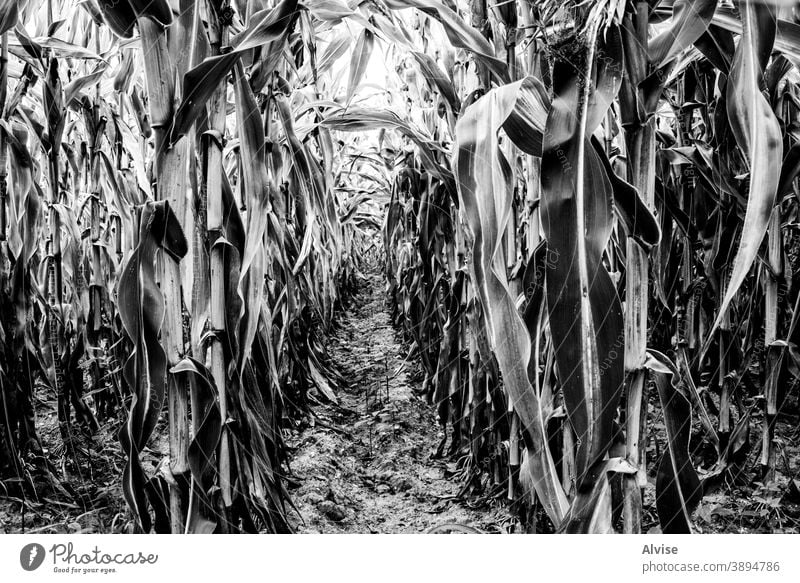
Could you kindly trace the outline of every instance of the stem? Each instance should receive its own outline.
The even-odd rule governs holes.
[[[166,29],[148,17],[138,18],[144,59],[151,120],[155,141],[155,192],[158,199],[167,200],[182,225],[185,218],[187,169],[186,164],[187,140],[183,139],[173,146],[168,143],[167,136],[174,106],[176,69],[169,54],[168,30],[185,38],[179,22]],[[171,531],[175,533],[183,533],[186,510],[184,503],[189,474],[188,453],[190,439],[188,411],[189,407],[187,388],[173,374],[167,374],[168,394],[170,469],[176,480],[170,487]],[[181,276],[178,262],[161,253],[158,257],[157,272],[165,302],[165,316],[161,331],[161,341],[167,356],[168,366],[173,368],[182,358],[184,353],[181,288]]]
[[[769,483],[774,479],[776,462],[774,442],[774,434],[777,415],[779,380],[785,347],[776,343],[781,313],[779,302],[779,280],[783,273],[782,257],[783,245],[781,229],[781,219],[780,204],[773,209],[768,232],[768,272],[765,282],[765,344],[767,356],[766,369],[767,373],[764,385],[764,419],[762,429],[762,443],[761,460],[763,483]]]
[[[5,242],[7,235],[7,141],[5,132],[0,132],[0,242]],[[7,94],[8,66],[8,33],[3,33],[2,38],[0,52],[0,112],[5,120],[5,110]],[[5,260],[3,260],[3,268],[5,268]]]
[[[469,2],[472,18],[472,26],[477,30],[489,41],[491,30],[489,23],[487,11],[487,0],[471,0]],[[490,87],[490,77],[488,68],[480,62],[476,61],[478,76],[479,86],[485,93]]]
[[[230,443],[226,423],[228,416],[228,398],[226,393],[227,383],[225,371],[226,363],[221,339],[224,335],[226,327],[226,302],[225,291],[227,278],[224,256],[225,246],[213,244],[223,233],[223,215],[222,174],[224,170],[222,162],[222,139],[225,133],[226,101],[226,92],[227,84],[224,80],[217,88],[209,103],[209,123],[212,133],[204,140],[206,165],[204,178],[207,197],[207,228],[210,247],[210,324],[214,333],[210,344],[211,370],[219,395],[220,412],[223,422],[219,453],[219,477],[223,503],[227,511],[233,505],[233,498],[231,482],[231,462]],[[220,54],[222,45],[227,42],[228,28],[216,21],[212,29],[216,37],[212,40],[211,51],[214,56]]]
[[[645,363],[647,346],[647,326],[649,283],[647,254],[637,243],[630,238],[626,241],[625,342],[624,364],[626,373],[626,408],[625,419],[627,460],[638,470],[634,475],[625,474],[622,478],[623,494],[623,533],[641,533],[642,514],[642,488],[646,483],[646,470],[645,449],[640,445],[646,437]],[[626,127],[626,142],[629,159],[629,178],[648,208],[653,208],[655,184],[655,125],[653,119],[646,120],[638,118],[636,101],[645,99],[638,86],[649,71],[646,52],[649,6],[644,2],[638,2],[635,16],[626,18],[623,32],[626,54],[630,56],[620,98],[621,117]]]

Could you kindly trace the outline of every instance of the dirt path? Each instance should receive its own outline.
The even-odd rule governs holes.
[[[328,346],[330,355],[340,368],[348,383],[338,391],[339,406],[316,407],[315,411],[322,422],[286,439],[292,450],[290,466],[293,476],[301,485],[290,493],[303,518],[291,517],[297,532],[331,533],[418,533],[444,523],[460,523],[486,531],[498,531],[507,513],[502,507],[471,509],[453,499],[459,489],[459,480],[451,477],[457,470],[455,462],[430,459],[444,433],[436,422],[433,409],[413,393],[415,363],[406,359],[408,349],[399,342],[384,302],[383,282],[379,272],[367,273],[368,281],[346,311],[339,316],[339,326],[330,339]]]

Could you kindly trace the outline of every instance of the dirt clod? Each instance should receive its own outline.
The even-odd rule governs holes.
[[[317,505],[317,509],[329,519],[338,522],[344,520],[347,516],[345,510],[339,505],[329,500],[324,500]]]

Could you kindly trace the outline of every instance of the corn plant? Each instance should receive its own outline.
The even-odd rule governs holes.
[[[33,487],[30,468],[44,463],[33,410],[37,389],[55,397],[64,468],[79,471],[100,425],[116,424],[125,461],[122,483],[132,532],[286,532],[291,505],[284,476],[288,457],[281,431],[301,425],[321,402],[336,403],[341,378],[329,362],[323,343],[374,247],[379,223],[390,310],[423,368],[422,394],[435,408],[445,435],[434,454],[462,459],[462,496],[504,496],[526,511],[529,531],[640,533],[646,522],[643,492],[654,480],[656,512],[662,532],[692,532],[692,512],[708,491],[747,476],[752,451],[761,483],[777,480],[782,411],[797,387],[797,180],[800,156],[796,133],[800,31],[788,8],[761,1],[663,0],[444,2],[437,0],[274,0],[115,0],[0,2],[0,475],[25,493]],[[141,456],[164,426],[168,444],[158,468],[144,467]],[[380,54],[386,86],[370,84]],[[647,459],[648,443],[657,443],[658,459]]]

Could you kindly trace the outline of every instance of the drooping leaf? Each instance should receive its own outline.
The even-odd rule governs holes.
[[[317,62],[317,70],[318,74],[322,74],[331,68],[336,61],[347,51],[351,43],[351,38],[349,34],[343,32],[332,40],[327,46]]]
[[[153,529],[154,533],[159,534],[169,534],[171,530],[169,514],[169,489],[166,480],[161,474],[146,482],[145,490],[147,499],[154,512],[155,518]]]
[[[444,149],[430,138],[425,132],[399,117],[395,112],[360,108],[348,108],[347,110],[327,116],[321,123],[325,127],[342,131],[353,132],[384,128],[389,128],[397,130],[410,139],[418,146],[426,169],[447,184],[453,184],[452,173],[440,163]]]
[[[209,57],[186,73],[184,77],[182,90],[183,98],[176,112],[170,132],[169,140],[172,145],[182,137],[187,134],[193,124],[204,110],[207,102],[232,69],[239,56],[235,51],[222,55]]]
[[[730,68],[735,50],[733,36],[730,32],[715,25],[711,24],[706,32],[697,39],[694,44],[712,64],[725,74],[729,73]]]
[[[506,63],[497,58],[491,45],[477,30],[468,24],[452,9],[437,0],[385,0],[385,4],[392,10],[398,10],[408,8],[415,8],[435,18],[441,23],[450,42],[455,47],[471,51],[497,78],[502,83],[508,83],[510,79]]]
[[[691,402],[681,386],[679,372],[673,363],[663,354],[649,349],[645,366],[649,368],[655,379],[665,423],[667,447],[659,463],[656,487],[656,505],[663,534],[691,534],[691,524],[690,515],[699,503],[703,496],[701,484],[689,452],[692,418]]]
[[[596,469],[592,481],[593,485],[591,489],[578,492],[562,525],[558,531],[567,534],[614,534],[611,488],[608,473],[635,475],[636,469],[627,460],[620,458],[611,458],[600,463]]]
[[[791,192],[794,181],[800,173],[800,144],[794,144],[789,150],[784,157],[781,166],[780,177],[777,190],[777,195],[781,196]]]
[[[23,50],[37,61],[42,61],[44,54],[43,47],[29,37],[22,26],[17,26],[15,30],[15,34]]]
[[[237,63],[234,71],[237,119],[241,143],[243,199],[247,201],[248,212],[244,253],[241,259],[239,290],[238,294],[242,301],[241,313],[239,358],[240,366],[248,359],[260,315],[259,307],[264,293],[265,250],[263,238],[269,220],[271,196],[274,188],[267,171],[266,146],[261,114],[241,64]]]
[[[319,20],[337,23],[342,21],[342,19],[354,16],[356,13],[344,2],[340,0],[304,0],[303,5],[313,16]]]
[[[374,34],[369,29],[365,28],[359,37],[351,56],[350,67],[350,72],[346,100],[349,103],[366,70],[373,52],[375,40]]]
[[[613,169],[598,140],[593,137],[592,144],[599,160],[602,164],[611,183],[614,198],[615,208],[629,236],[633,237],[643,248],[649,249],[659,243],[661,234],[659,226],[654,215],[642,200],[636,188],[618,176]]]
[[[775,19],[776,29],[776,34],[774,48],[789,59],[796,65],[800,62],[800,25],[784,19]],[[744,29],[740,14],[732,7],[720,5],[717,9],[712,20],[713,24],[724,30],[741,35]]]
[[[775,19],[774,6],[747,0],[741,6],[743,34],[736,51],[727,87],[727,105],[731,127],[737,143],[750,163],[750,186],[747,201],[747,209],[739,243],[725,295],[721,302],[717,316],[709,333],[704,352],[726,314],[731,302],[749,272],[765,234],[776,198],[781,168],[782,141],[779,123],[769,103],[761,92],[764,68],[771,52],[775,37]]]
[[[292,269],[292,274],[297,275],[311,253],[315,230],[313,228],[317,216],[316,207],[321,206],[325,196],[325,187],[323,175],[312,161],[311,157],[304,144],[300,141],[295,133],[293,115],[287,99],[283,96],[276,96],[276,105],[290,148],[293,160],[291,171],[294,178],[304,199],[305,217],[305,231],[302,244]],[[285,242],[282,233],[278,233],[276,241],[281,248]]]
[[[649,42],[648,47],[648,56],[650,61],[654,66],[659,67],[676,56],[696,41],[706,32],[716,10],[717,0],[676,0],[673,5],[673,16],[669,27]]]
[[[563,389],[568,418],[578,440],[576,456],[578,490],[590,487],[593,476],[592,467],[604,457],[612,441],[615,411],[622,391],[624,335],[621,304],[614,284],[603,263],[603,255],[608,244],[613,224],[612,185],[604,167],[588,138],[603,119],[620,86],[622,65],[618,34],[609,31],[605,43],[596,49],[604,57],[595,61],[587,56],[587,72],[591,66],[591,74],[577,72],[570,62],[557,59],[553,71],[554,95],[545,133],[545,148],[542,160],[542,224],[549,252],[555,258],[547,272],[547,303],[559,380]],[[585,75],[593,82],[587,84],[580,78]],[[592,56],[592,44],[585,49]]]
[[[250,17],[248,28],[234,37],[231,41],[231,46],[238,52],[242,52],[265,44],[276,39],[283,34],[293,21],[298,9],[298,0],[282,0],[274,8],[261,10]]]
[[[188,456],[191,473],[194,479],[197,497],[189,509],[188,515],[189,533],[213,530],[214,519],[211,492],[213,485],[212,473],[214,468],[213,462],[222,432],[222,420],[217,398],[218,394],[211,372],[201,363],[195,359],[187,357],[170,370],[170,373],[187,377],[191,386],[194,397],[193,402],[197,409],[192,416],[199,421],[189,446]]]
[[[102,57],[93,51],[90,50],[76,44],[70,43],[54,37],[36,37],[34,40],[39,47],[50,49],[50,54],[55,56],[82,59],[102,60]]]
[[[543,145],[543,137],[546,122],[551,106],[550,99],[543,85],[535,77],[529,76],[513,85],[517,85],[516,99],[512,110],[503,124],[503,128],[514,143],[524,152],[530,155],[541,156]]]
[[[421,70],[429,83],[439,91],[443,98],[455,116],[460,112],[461,104],[451,81],[432,58],[427,54],[417,51],[412,51],[412,55],[419,65]]]
[[[99,6],[106,23],[115,34],[123,38],[132,38],[137,23],[136,18],[136,14],[128,0],[98,0]]]
[[[466,109],[456,127],[455,157],[454,161],[459,197],[474,240],[471,257],[471,266],[476,292],[484,312],[490,347],[496,355],[508,394],[521,423],[529,458],[530,478],[543,506],[555,524],[559,525],[567,509],[566,496],[556,474],[554,463],[547,444],[541,402],[528,377],[527,364],[531,357],[531,340],[509,289],[506,258],[502,237],[511,214],[513,195],[510,166],[499,146],[498,133],[514,111],[523,82],[496,88]],[[537,119],[533,127],[541,127],[545,119]]]
[[[132,8],[137,15],[141,17],[151,18],[163,26],[169,26],[173,21],[173,15],[169,0],[116,0],[120,2],[129,2]]]
[[[271,9],[265,9],[251,16],[248,29],[237,35],[232,41],[233,51],[220,55],[209,57],[185,74],[183,84],[182,100],[176,112],[168,140],[172,145],[185,135],[204,109],[207,101],[232,69],[242,53],[275,40],[285,34],[294,20],[298,5],[297,0],[283,0],[280,4]]]
[[[119,281],[118,302],[122,325],[135,348],[124,366],[124,376],[133,396],[127,421],[120,430],[119,437],[127,458],[123,478],[123,493],[142,530],[148,533],[151,525],[145,490],[147,478],[139,460],[139,454],[146,444],[155,427],[164,402],[167,372],[167,358],[159,338],[164,312],[164,299],[156,280],[155,265],[156,253],[160,248],[178,260],[186,253],[187,244],[177,219],[166,201],[147,202],[139,211],[139,229],[137,246],[127,260]]]
[[[82,91],[97,84],[101,80],[106,69],[105,65],[101,63],[93,72],[87,75],[79,77],[70,82],[64,89],[64,103],[69,107]]]
[[[20,2],[20,0],[2,0],[0,3],[0,34],[3,34],[12,29],[16,26],[20,5],[21,4],[24,6],[26,2]]]

